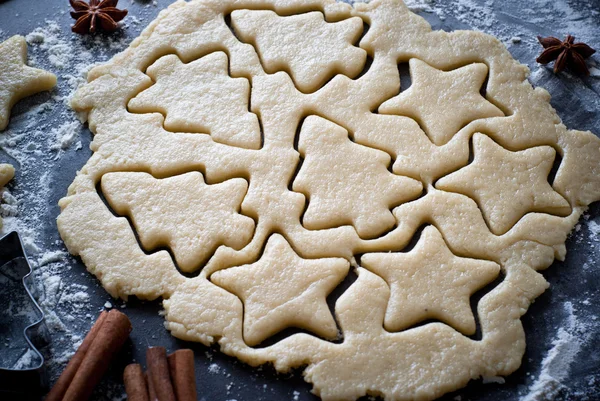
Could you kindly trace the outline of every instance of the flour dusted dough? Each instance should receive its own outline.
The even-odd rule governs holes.
[[[368,394],[391,400],[431,400],[482,376],[508,375],[518,368],[526,345],[520,317],[549,284],[539,272],[565,256],[565,239],[587,205],[600,198],[600,140],[590,132],[568,131],[549,104],[549,93],[526,82],[528,68],[516,62],[497,39],[478,32],[433,32],[423,19],[409,12],[399,0],[379,0],[353,6],[328,0],[194,0],[177,2],[161,13],[128,49],[89,73],[89,82],[73,97],[72,107],[88,114],[94,153],[60,202],[59,230],[68,247],[115,297],[163,298],[168,328],[175,337],[208,344],[218,342],[222,351],[252,365],[271,363],[281,372],[305,365],[304,377],[323,400],[352,400]],[[398,63],[409,63],[413,85],[401,89]],[[273,335],[289,327],[303,331],[268,344]],[[483,288],[485,293],[476,305],[477,318],[469,306],[470,295]],[[558,152],[563,157],[553,182],[547,180]],[[325,301],[335,286],[342,292],[330,310]],[[471,336],[478,320],[481,338]]]
[[[0,131],[4,130],[8,125],[11,109],[14,104],[21,99],[39,92],[52,89],[56,84],[56,76],[48,72],[38,69],[30,67],[26,65],[27,55],[27,45],[24,37],[20,36],[14,36],[0,44]]]

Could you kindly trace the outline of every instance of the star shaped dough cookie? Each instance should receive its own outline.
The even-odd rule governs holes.
[[[467,335],[475,334],[476,326],[470,305],[470,296],[479,289],[494,280],[500,272],[500,266],[494,262],[455,256],[448,248],[439,231],[431,225],[424,229],[416,247],[406,253],[374,253],[362,255],[361,264],[366,268],[381,276],[390,286],[391,294],[384,322],[385,328],[390,331],[400,331],[429,318],[438,319],[447,323]]]
[[[239,178],[212,185],[206,184],[201,173],[193,172],[164,179],[157,179],[146,173],[133,172],[129,173],[108,173],[102,177],[102,189],[110,205],[121,215],[131,216],[142,243],[148,250],[167,245],[170,247],[181,270],[185,272],[192,272],[204,263],[220,245],[225,245],[239,250],[250,241],[254,231],[254,220],[238,213],[249,184],[243,179]]]
[[[481,95],[480,90],[487,76],[488,68],[484,63],[475,63],[450,71],[439,70],[418,59],[414,58],[409,60],[410,74],[412,82],[410,87],[398,95],[382,104],[379,109],[379,113],[405,115],[418,121],[433,143],[439,146],[446,144],[457,132],[470,122],[479,119],[504,116],[504,113]]]
[[[21,99],[39,92],[52,89],[56,84],[56,76],[43,70],[30,67],[26,65],[27,57],[27,45],[24,37],[20,36],[14,36],[0,44],[0,131],[4,130],[8,125],[11,108]]]
[[[326,297],[344,278],[349,270],[349,262],[342,258],[306,259],[299,257],[281,235],[275,234],[269,238],[263,256],[256,263],[221,270],[211,275],[211,281],[240,297],[244,304],[244,317],[243,332],[245,342],[251,346],[257,345],[267,338],[288,327],[296,327],[309,330],[327,339],[335,339],[338,334],[338,329],[326,302]]]
[[[302,126],[299,139],[299,151],[305,159],[292,186],[293,190],[304,193],[310,201],[303,219],[304,226],[312,230],[327,229],[351,223],[362,238],[374,237],[393,227],[396,222],[390,210],[401,203],[416,198],[422,191],[422,185],[420,181],[390,173],[387,168],[392,158],[385,152],[351,142],[345,129],[325,119],[315,116],[308,116]]]
[[[476,200],[492,232],[498,235],[505,233],[524,215],[529,212],[539,212],[563,215],[568,215],[571,209],[569,203],[551,187],[547,179],[553,165],[556,151],[550,146],[542,146],[515,152],[508,151],[485,135],[475,133],[473,137],[474,159],[471,164],[437,181],[435,187],[442,190],[464,194]]]

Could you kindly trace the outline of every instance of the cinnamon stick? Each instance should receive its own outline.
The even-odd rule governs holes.
[[[117,310],[112,309],[107,315],[85,355],[62,400],[63,401],[82,401],[88,399],[106,371],[112,359],[122,347],[127,339],[131,330],[131,324],[127,316]]]
[[[173,353],[168,356],[169,367],[175,394],[176,394],[177,401],[197,401],[197,395],[195,377],[194,354],[191,349],[182,349]]]
[[[148,381],[151,382],[157,397],[158,401],[176,401],[175,395],[171,381],[166,351],[164,347],[150,347],[147,351],[147,359]]]
[[[147,383],[149,396],[150,397],[150,401],[157,401],[157,398],[156,393],[152,384],[152,382],[149,377],[147,371],[145,374],[145,378]]]
[[[90,330],[72,358],[67,365],[65,369],[45,399],[47,401],[62,401],[63,397],[67,390],[82,362],[92,343],[96,337],[108,314],[108,311],[103,311],[99,316],[97,320]]]
[[[128,401],[149,401],[149,396],[146,381],[143,370],[140,364],[130,364],[125,368],[123,377]]]

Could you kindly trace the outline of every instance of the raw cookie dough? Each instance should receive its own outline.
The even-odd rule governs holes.
[[[30,96],[36,93],[52,89],[56,84],[56,76],[48,72],[27,66],[27,45],[24,37],[20,36],[14,36],[0,44],[0,131],[4,130],[8,125],[11,109],[16,102],[25,97]]]
[[[252,365],[271,363],[281,372],[304,366],[304,378],[313,384],[313,392],[325,400],[353,400],[365,395],[379,395],[388,400],[431,400],[483,376],[509,375],[519,367],[526,345],[520,317],[549,284],[539,272],[565,256],[565,239],[589,203],[600,199],[600,140],[590,132],[567,130],[549,104],[549,93],[527,83],[528,68],[516,62],[497,39],[476,31],[437,32],[398,0],[378,0],[352,6],[328,0],[194,0],[173,3],[122,53],[88,73],[89,83],[78,90],[72,101],[73,108],[88,115],[94,153],[60,202],[59,230],[70,252],[78,256],[114,297],[163,298],[168,329],[178,338],[210,344],[218,341],[221,351]],[[399,63],[408,63],[413,82],[409,89],[400,87]],[[554,180],[547,177],[559,153],[562,158]],[[468,303],[476,290],[483,294],[473,312]]]
[[[14,178],[15,170],[13,166],[8,164],[0,164],[0,192],[6,184]],[[0,230],[2,229],[3,225],[2,221],[2,217],[0,214]],[[0,200],[1,202],[1,197]]]
[[[462,193],[476,200],[493,233],[502,234],[508,231],[527,212],[536,211],[567,216],[571,211],[569,203],[550,186],[548,179],[556,154],[555,150],[548,146],[536,147],[517,152],[511,152],[498,145],[487,136],[477,133],[473,136],[474,158],[472,163],[456,172],[442,178],[436,182],[436,188],[449,191]]]

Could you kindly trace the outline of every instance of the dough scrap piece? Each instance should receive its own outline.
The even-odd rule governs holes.
[[[21,36],[13,36],[0,44],[0,131],[4,130],[8,125],[11,108],[20,100],[36,93],[52,89],[56,84],[57,79],[54,74],[38,69],[30,67],[26,65],[27,57],[27,46],[25,38]]]
[[[405,115],[414,118],[422,123],[422,127],[436,145],[444,145],[465,125],[475,120],[492,117],[503,117],[504,113],[480,94],[480,90],[487,76],[488,68],[485,64],[479,63],[471,64],[449,71],[441,71],[416,58],[412,58],[409,62],[412,83],[410,87],[395,97],[382,104],[379,109],[380,113]]]
[[[255,44],[266,72],[289,71],[300,91],[309,92],[317,89],[336,73],[354,77],[364,68],[367,54],[364,50],[353,45],[363,31],[363,21],[359,18],[349,18],[339,22],[331,23],[325,21],[322,12],[313,12],[283,17],[270,10],[236,10],[230,15],[234,30],[244,42]]]
[[[309,199],[308,207],[304,215],[303,224],[307,229],[316,230],[330,228],[346,224],[352,224],[361,238],[372,238],[393,227],[396,222],[390,210],[394,206],[417,197],[422,192],[422,184],[416,180],[391,174],[387,169],[391,159],[389,155],[381,151],[355,144],[349,139],[347,130],[317,116],[310,116],[305,119],[300,132],[299,150],[304,160],[299,172],[292,185],[293,190],[304,193]],[[374,199],[373,194],[379,194]]]
[[[343,280],[349,269],[349,262],[342,258],[334,258],[310,260],[300,258],[282,236],[275,234],[268,240],[263,256],[256,263],[218,271],[210,277],[212,282],[239,296],[244,304],[244,339],[248,345],[255,346],[267,338],[288,327],[296,327],[310,330],[325,338],[334,339],[339,335],[336,324],[326,302],[327,295]]]
[[[0,164],[0,189],[5,186],[14,178],[15,170],[13,166],[9,164]]]
[[[467,335],[475,334],[476,326],[469,300],[471,295],[495,279],[500,271],[500,266],[495,262],[457,257],[451,253],[438,230],[429,225],[424,230],[417,245],[409,253],[372,253],[364,255],[360,260],[363,266],[385,279],[390,287],[391,295],[384,322],[385,328],[390,331],[400,331],[429,318],[438,319],[451,325]]]
[[[260,130],[257,116],[247,110],[250,93],[250,84],[246,78],[231,78],[228,74],[228,59],[224,52],[216,52],[184,65],[176,55],[169,55],[162,57],[149,67],[146,72],[156,83],[132,99],[128,105],[130,111],[140,113],[160,112],[166,115],[164,124],[167,130],[175,132],[207,132],[216,141],[235,146],[245,147],[249,149],[258,149],[261,143]],[[186,83],[185,90],[181,90],[181,82]]]
[[[255,224],[251,218],[239,214],[238,210],[246,193],[248,185],[244,178],[232,179],[219,184],[211,185],[205,184],[202,173],[194,172],[159,180],[146,173],[109,173],[102,177],[102,189],[109,203],[120,215],[131,216],[142,243],[146,249],[154,249],[161,246],[169,246],[181,270],[185,272],[193,272],[203,265],[219,245],[225,245],[238,250],[247,245],[252,236]]]
[[[500,41],[481,32],[433,32],[427,22],[409,11],[400,0],[378,0],[352,6],[330,0],[194,0],[178,1],[163,12],[128,49],[89,73],[89,83],[78,90],[71,103],[75,109],[88,114],[90,128],[95,134],[92,155],[60,202],[59,230],[70,252],[79,256],[113,296],[163,297],[168,330],[176,337],[209,345],[218,341],[221,351],[254,366],[270,362],[281,372],[304,367],[304,378],[313,384],[313,392],[326,400],[354,399],[376,394],[388,400],[431,400],[483,376],[509,375],[519,367],[525,350],[525,335],[520,318],[549,285],[540,272],[565,255],[565,239],[589,203],[600,199],[600,140],[590,132],[568,131],[549,104],[550,94],[527,83],[528,68],[515,61]],[[244,247],[219,246],[193,278],[180,273],[166,250],[146,254],[136,240],[135,231],[125,218],[114,216],[95,188],[110,173],[147,173],[165,180],[200,171],[210,184],[243,178],[249,186],[237,213],[255,220],[254,235]],[[469,271],[489,274],[500,265],[503,281],[488,290],[476,305],[481,339],[476,341],[459,332],[461,323],[435,322],[391,333],[384,322],[393,295],[389,284],[379,275],[360,266],[361,257],[368,261],[385,253],[405,251],[418,229],[426,225],[440,233],[448,253],[486,267]],[[169,53],[188,63],[177,68],[187,68],[217,52],[226,53],[231,80],[242,77],[250,82],[250,111],[259,118],[264,138],[259,150],[215,141],[212,136],[167,131],[163,114],[128,112],[128,101],[156,85],[145,70]],[[266,244],[277,240],[293,250],[294,257],[313,266],[304,276],[323,274],[319,269],[333,259],[354,266],[358,279],[335,301],[334,317],[344,341],[333,342],[312,327],[260,348],[250,344],[269,342],[271,325],[257,329],[250,340],[244,335],[250,320],[238,289],[218,285],[210,279],[244,276],[241,287],[247,286],[264,257]],[[437,189],[435,181],[469,172],[469,142],[478,132],[514,154],[532,149],[531,158],[549,145],[563,156],[551,187],[568,201],[570,209],[521,210],[514,225],[506,233],[493,233],[477,201],[464,194]],[[351,149],[340,158],[312,152],[323,157],[322,176],[335,177],[330,188],[351,188],[338,193],[328,212],[354,204],[358,195],[366,204],[380,204],[359,217],[377,221],[393,207],[394,228],[373,238],[363,238],[352,225],[309,230],[301,221],[312,191],[294,192],[294,176],[305,168],[297,142],[303,141],[301,122],[308,120],[330,128],[311,138],[310,144],[339,140]],[[286,55],[275,71],[265,61],[267,50],[237,38],[241,31],[227,25],[229,16],[263,10],[271,16],[279,30],[262,25],[252,38],[257,38],[269,29],[269,52]],[[277,294],[266,301],[295,299],[299,290],[288,282],[294,276],[289,263],[277,271],[280,259],[264,265],[274,276],[252,288],[252,295]],[[400,88],[398,65],[414,58],[413,64],[425,63],[445,101],[442,114],[427,106],[441,95],[415,81],[410,89]],[[431,111],[427,121],[446,136],[439,141],[421,128],[414,115],[376,114],[382,104],[409,93],[415,109]],[[342,174],[332,174],[341,166],[363,163],[352,148],[384,156],[387,160],[354,181]],[[406,189],[385,185],[390,181],[421,182],[424,195],[401,204],[381,202],[387,195],[404,196]],[[196,207],[191,200],[192,187],[161,195],[191,210],[184,227],[190,227]],[[326,328],[333,326],[322,301],[332,284],[320,287],[319,301],[293,305],[303,317],[319,303]],[[309,78],[310,88],[301,88],[294,71],[313,68],[313,61],[327,71],[325,81]],[[352,46],[358,38],[335,26],[359,27],[356,18],[370,27],[357,46]],[[310,25],[310,36],[292,21],[317,12],[325,17]],[[365,51],[373,60],[366,69],[362,57],[339,59],[342,48]],[[183,75],[164,94],[190,93],[192,84]],[[413,288],[442,286],[441,277],[422,276]],[[292,310],[274,318],[273,325],[299,324]],[[326,194],[324,177],[307,174],[304,180]],[[173,213],[157,214],[155,224],[173,225]],[[489,161],[491,168],[508,175],[501,158]],[[244,128],[220,115],[217,125]],[[159,92],[153,100],[158,108],[170,100]],[[462,122],[468,102],[478,111]],[[478,93],[487,71],[489,67],[485,97]],[[310,52],[305,61],[291,61],[296,53]],[[539,167],[553,157],[543,150]],[[454,72],[458,82],[443,82]],[[173,111],[185,102],[171,102]],[[335,62],[348,68],[344,74]],[[299,39],[286,48],[291,37]]]
[[[0,164],[0,191],[14,178],[15,170],[13,166],[8,164]],[[2,217],[1,215],[0,217],[0,230],[1,230],[3,226]]]
[[[437,181],[436,188],[448,191],[463,193],[477,201],[493,233],[502,234],[508,231],[525,213],[534,211],[567,216],[571,210],[569,203],[549,185],[547,179],[554,162],[556,150],[547,146],[532,148],[517,152],[507,151],[484,134],[475,134],[473,138],[474,150],[474,161],[469,165]]]

